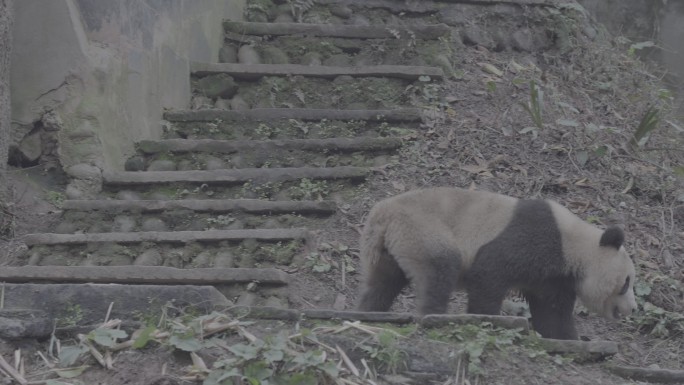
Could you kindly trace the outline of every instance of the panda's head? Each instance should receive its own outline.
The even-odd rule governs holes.
[[[635,277],[635,270],[633,262],[623,246],[624,238],[624,232],[618,227],[610,227],[602,233],[597,243],[585,249],[594,255],[584,255],[584,264],[578,284],[578,294],[581,300],[586,307],[608,319],[618,319],[632,314],[637,309],[633,288]]]

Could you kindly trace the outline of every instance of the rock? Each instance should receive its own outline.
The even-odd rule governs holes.
[[[327,66],[349,66],[351,65],[351,61],[348,55],[344,54],[337,54],[329,57],[323,61],[323,64]]]
[[[410,323],[414,321],[414,317],[409,313],[377,312],[342,311],[331,310],[327,309],[307,309],[302,311],[303,316],[310,319],[333,319],[356,320],[364,322],[386,322],[400,324]]]
[[[223,98],[218,98],[215,103],[214,106],[216,109],[229,110],[231,109],[230,102],[230,100],[222,99]]]
[[[131,157],[126,160],[124,167],[125,171],[144,171],[145,169],[145,159],[141,156],[137,155]]]
[[[337,294],[337,295],[333,304],[332,308],[337,311],[342,311],[345,309],[346,305],[346,296],[343,294]]]
[[[249,110],[250,108],[249,104],[239,95],[235,95],[230,101],[230,108],[237,111],[242,110]]]
[[[265,300],[264,305],[266,307],[281,308],[285,308],[289,307],[283,302],[283,300],[275,296],[270,296]]]
[[[176,171],[176,166],[174,161],[164,159],[161,159],[157,160],[151,161],[147,169],[149,171]]]
[[[493,49],[495,46],[495,44],[491,37],[487,33],[487,32],[477,27],[472,26],[468,26],[463,30],[463,34],[462,38],[464,43],[468,45],[478,45],[484,47],[488,49]]]
[[[353,11],[347,6],[343,4],[334,4],[329,7],[329,9],[330,13],[335,16],[339,17],[343,19],[349,19],[353,15]]]
[[[138,256],[134,262],[134,265],[151,266],[157,266],[162,265],[163,259],[161,255],[157,250],[153,249],[148,249]]]
[[[302,56],[300,60],[300,64],[305,65],[314,66],[318,66],[322,65],[322,61],[319,53],[317,52],[308,52]]]
[[[60,117],[56,112],[51,110],[45,113],[42,117],[41,122],[45,131],[59,131],[63,127],[63,123]]]
[[[53,232],[57,234],[73,234],[77,231],[77,227],[73,223],[65,221],[63,221],[60,223],[54,228]]]
[[[262,48],[261,52],[262,62],[265,64],[289,64],[289,59],[286,53],[279,48],[272,46],[267,46]]]
[[[363,16],[358,14],[354,14],[352,18],[350,20],[350,24],[362,26],[369,26],[372,24],[371,23],[367,18]]]
[[[37,130],[30,133],[23,138],[19,144],[18,149],[22,157],[24,162],[28,162],[31,163],[35,162],[39,159],[43,152],[41,136],[41,130]]]
[[[53,327],[53,322],[48,318],[46,313],[40,310],[28,309],[0,309],[0,338],[14,340],[28,338],[43,339],[47,338],[51,335]]]
[[[132,191],[126,190],[120,190],[116,195],[116,199],[123,200],[139,200],[141,199],[138,193]]]
[[[212,267],[212,252],[206,250],[201,252],[192,260],[192,263],[193,267],[198,268],[205,268]]]
[[[143,222],[141,227],[142,231],[167,231],[168,229],[165,223],[161,219],[157,218],[146,218]]]
[[[523,28],[515,31],[511,36],[511,43],[513,48],[519,51],[528,52],[532,52],[536,50],[533,39],[532,32],[527,28]]]
[[[235,304],[238,306],[255,306],[257,302],[258,298],[258,296],[255,292],[244,291],[239,297]]]
[[[191,109],[194,110],[198,110],[210,108],[214,105],[211,99],[207,97],[198,95],[196,95],[192,97],[191,105]]]
[[[81,179],[100,179],[102,175],[101,171],[98,167],[90,165],[85,163],[81,163],[67,168],[66,173],[70,176],[74,178]]]
[[[219,53],[219,63],[235,63],[238,61],[237,56],[237,49],[235,46],[226,44],[221,47]]]
[[[218,268],[234,268],[234,255],[229,251],[219,251],[214,258],[213,267]]]
[[[282,13],[277,16],[274,21],[276,23],[294,23],[295,21],[292,15],[288,12],[289,13]]]
[[[65,196],[69,199],[73,200],[84,199],[86,198],[85,193],[80,189],[73,183],[69,183],[66,188],[65,191]]]
[[[136,223],[135,219],[129,216],[123,215],[119,215],[114,218],[114,222],[111,231],[114,232],[130,232],[134,231],[136,227]]]
[[[205,169],[208,170],[213,170],[226,169],[227,167],[224,161],[216,157],[211,156],[207,156],[205,159],[205,165],[206,163]]]
[[[192,170],[196,170],[195,164],[191,161],[186,159],[183,159],[178,162],[177,166],[177,170],[182,171]]]
[[[200,93],[205,96],[212,99],[219,97],[227,98],[228,99],[233,97],[237,93],[238,87],[232,76],[222,73],[206,76],[197,81],[197,88]]]
[[[239,48],[238,53],[238,62],[242,64],[261,64],[261,61],[259,55],[256,51],[253,46],[249,45],[244,45]]]

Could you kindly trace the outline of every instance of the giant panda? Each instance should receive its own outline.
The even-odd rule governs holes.
[[[557,203],[547,200],[525,200],[488,192],[443,187],[411,191],[380,201],[370,211],[359,243],[363,275],[362,290],[357,308],[361,311],[387,311],[400,291],[410,282],[415,286],[418,311],[422,314],[445,313],[451,292],[459,287],[468,293],[468,313],[498,315],[504,298],[510,289],[519,289],[529,304],[533,328],[545,338],[578,339],[573,313],[576,296],[589,309],[609,319],[615,319],[631,314],[636,308],[633,286],[635,277],[634,265],[623,246],[624,234],[619,227],[610,227],[603,231],[587,223]]]

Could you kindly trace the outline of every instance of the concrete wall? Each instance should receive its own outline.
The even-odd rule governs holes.
[[[27,141],[33,137],[42,137],[42,148],[38,149],[42,156],[54,155],[65,169],[79,163],[85,163],[103,170],[121,169],[125,158],[133,152],[133,143],[141,139],[161,137],[160,119],[164,109],[187,107],[190,98],[189,61],[217,61],[218,50],[223,41],[222,19],[241,20],[244,0],[22,0],[15,2],[14,50],[12,58],[11,81],[13,142],[15,150],[22,146],[31,150]],[[47,146],[45,136],[50,136],[59,145]]]

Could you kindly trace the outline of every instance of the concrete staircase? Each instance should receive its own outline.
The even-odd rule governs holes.
[[[301,265],[307,253],[318,248],[310,230],[323,227],[340,205],[358,198],[359,188],[374,168],[389,163],[402,145],[402,135],[419,128],[422,112],[414,107],[416,93],[444,78],[444,57],[429,52],[445,50],[450,28],[444,24],[433,23],[398,26],[367,26],[282,22],[225,22],[226,44],[220,53],[223,63],[193,63],[191,77],[193,92],[190,110],[165,112],[165,138],[137,143],[138,153],[126,161],[126,170],[103,174],[103,191],[97,200],[66,200],[63,205],[63,220],[52,233],[28,235],[25,240],[30,249],[24,266],[3,269],[1,278],[8,282],[43,282],[150,284],[212,284],[236,304],[288,307],[287,275],[283,272]],[[400,57],[393,51],[377,50],[384,44],[404,51]]]

